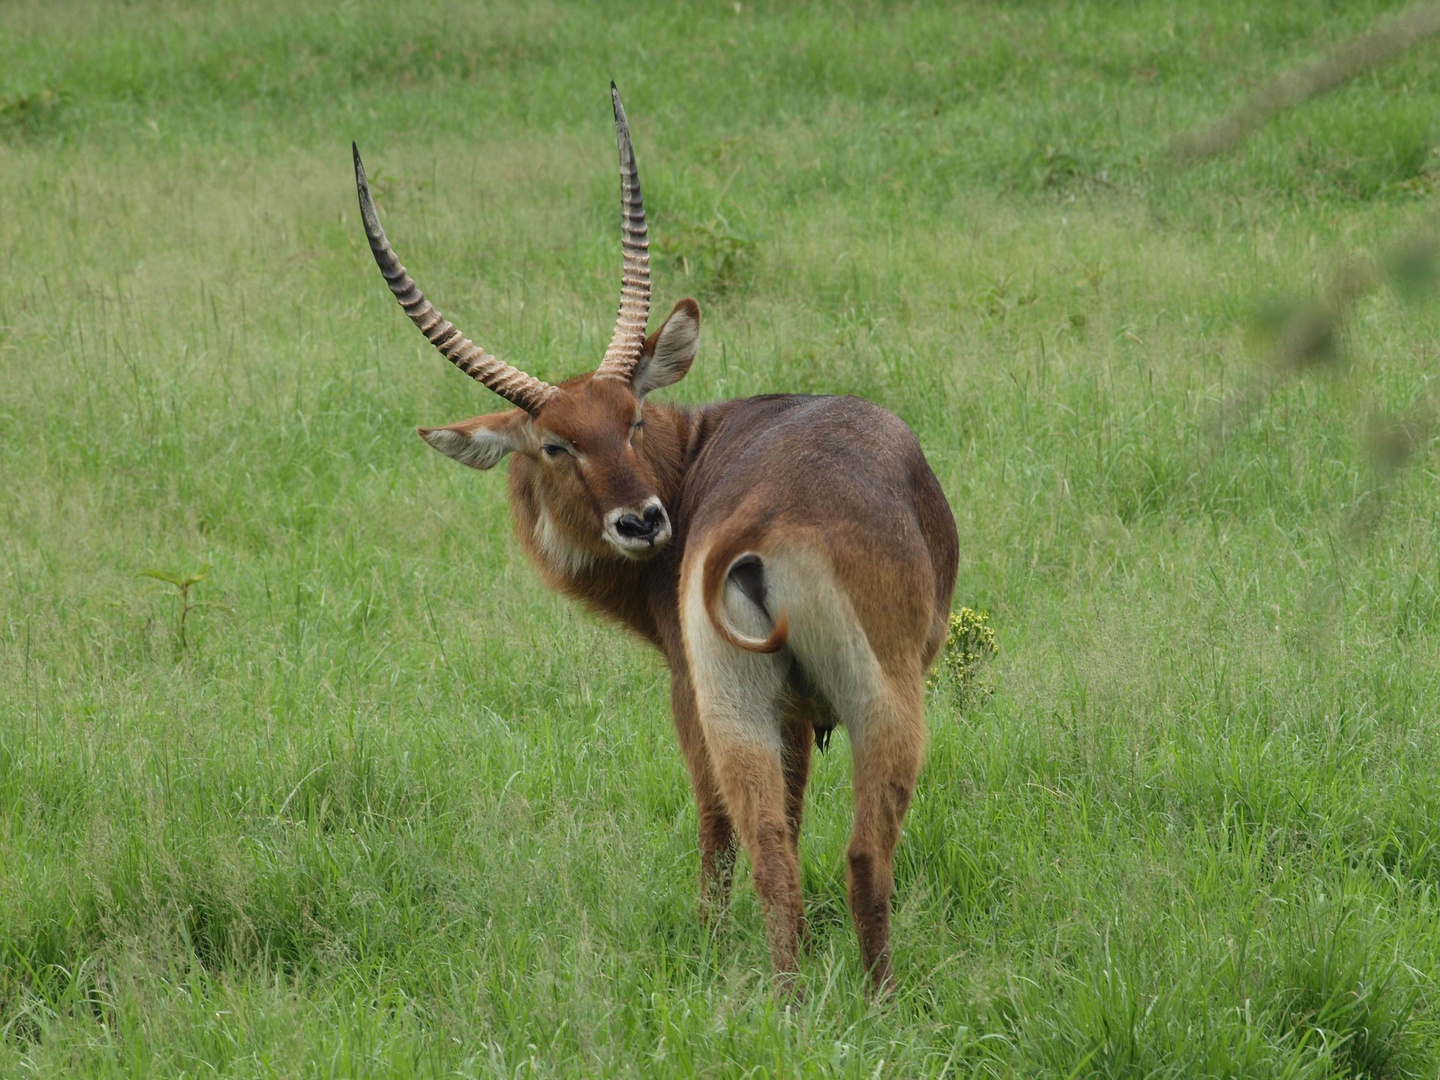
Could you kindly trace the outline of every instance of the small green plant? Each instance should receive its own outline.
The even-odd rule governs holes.
[[[64,85],[46,87],[32,93],[0,94],[0,132],[7,130],[35,134],[56,121],[70,100],[70,93]]]
[[[209,569],[209,564],[205,564],[196,570],[186,573],[181,573],[153,568],[140,571],[141,575],[169,584],[175,588],[180,607],[176,622],[177,651],[181,656],[187,651],[186,625],[189,613],[205,603],[192,599],[192,590],[204,580]]]
[[[977,693],[983,696],[991,693],[991,688],[978,682],[978,674],[984,661],[997,653],[998,649],[987,612],[978,612],[964,606],[958,611],[950,615],[945,645],[939,664],[931,678],[931,686],[937,685],[948,676],[962,702]]]
[[[670,227],[663,238],[654,243],[656,253],[663,257],[699,291],[712,294],[718,294],[742,285],[746,279],[753,245],[750,240],[734,231],[724,219],[717,217],[706,223],[677,225]]]
[[[1050,145],[1036,148],[1024,161],[1024,166],[1028,171],[1034,187],[1043,190],[1059,188],[1077,181],[1091,180],[1091,170],[1088,164],[1076,155]]]

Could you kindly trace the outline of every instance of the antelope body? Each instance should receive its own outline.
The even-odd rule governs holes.
[[[895,415],[856,397],[772,395],[686,408],[650,402],[647,394],[682,379],[696,356],[700,316],[695,300],[681,300],[657,332],[645,337],[650,291],[645,217],[625,113],[611,84],[622,175],[624,273],[619,321],[599,369],[552,387],[485,353],[439,315],[405,272],[380,227],[356,150],[357,188],[370,246],[392,290],[420,329],[451,361],[517,407],[419,433],[432,447],[468,466],[487,470],[513,452],[508,494],[521,544],[549,584],[628,627],[660,650],[670,667],[672,710],[698,805],[702,917],[726,903],[738,838],[751,860],[776,972],[792,973],[805,932],[797,845],[812,746],[843,725],[853,746],[855,825],[847,856],[850,904],[865,967],[878,986],[890,980],[889,922],[893,855],[923,756],[923,676],[944,642],[959,545],[950,509],[913,433]]]

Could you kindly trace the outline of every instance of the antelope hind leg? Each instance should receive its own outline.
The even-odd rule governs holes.
[[[850,726],[854,775],[855,822],[847,854],[847,871],[850,905],[864,965],[877,989],[889,989],[892,973],[889,939],[894,852],[913,793],[924,751],[923,678],[918,670],[885,680],[890,690],[875,700],[866,714]]]
[[[803,920],[799,874],[786,793],[796,783],[786,783],[786,744],[782,720],[787,662],[779,657],[743,651],[720,639],[698,599],[699,574],[692,574],[684,592],[685,638],[699,721],[712,769],[730,817],[751,860],[753,879],[764,912],[773,970],[784,977],[796,972],[798,945]],[[737,590],[726,588],[726,614],[746,632],[764,631],[765,617]],[[793,982],[785,979],[784,989],[793,990]]]
[[[790,827],[785,815],[786,789],[780,749],[736,741],[713,740],[711,744],[722,789],[752,866],[753,882],[762,904],[773,969],[781,976],[796,972],[799,945],[804,923],[798,862],[790,838]]]

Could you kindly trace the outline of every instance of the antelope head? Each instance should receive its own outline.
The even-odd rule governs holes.
[[[566,546],[592,556],[614,555],[637,560],[649,558],[670,539],[671,529],[654,456],[645,454],[644,397],[652,390],[678,382],[688,371],[697,352],[700,311],[694,299],[682,299],[656,333],[646,336],[651,291],[646,218],[629,130],[620,97],[611,83],[621,173],[623,270],[620,307],[612,339],[598,369],[552,386],[485,352],[439,313],[407,273],[380,226],[357,147],[354,160],[360,209],[371,250],[392,292],[420,331],[454,365],[516,407],[441,427],[417,429],[432,448],[469,467],[488,470],[512,453],[528,458],[544,521],[565,533]]]

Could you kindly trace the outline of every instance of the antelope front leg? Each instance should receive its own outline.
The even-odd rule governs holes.
[[[810,769],[814,734],[815,707],[810,701],[791,699],[784,706],[781,718],[783,746],[782,757],[786,791],[785,795],[787,823],[791,849],[796,859],[798,874],[799,841],[803,816],[804,797]],[[804,917],[802,904],[799,933],[802,944],[808,949],[809,943],[808,925]]]
[[[797,851],[803,816],[804,799],[811,763],[811,754],[814,743],[814,704],[808,701],[792,699],[786,702],[782,712],[783,765],[786,785],[786,815],[790,830],[792,847]]]
[[[721,916],[728,904],[736,852],[736,835],[701,730],[693,685],[686,674],[673,674],[672,679],[672,710],[680,745],[685,757],[697,805],[701,869],[699,914],[702,924],[708,925]]]

